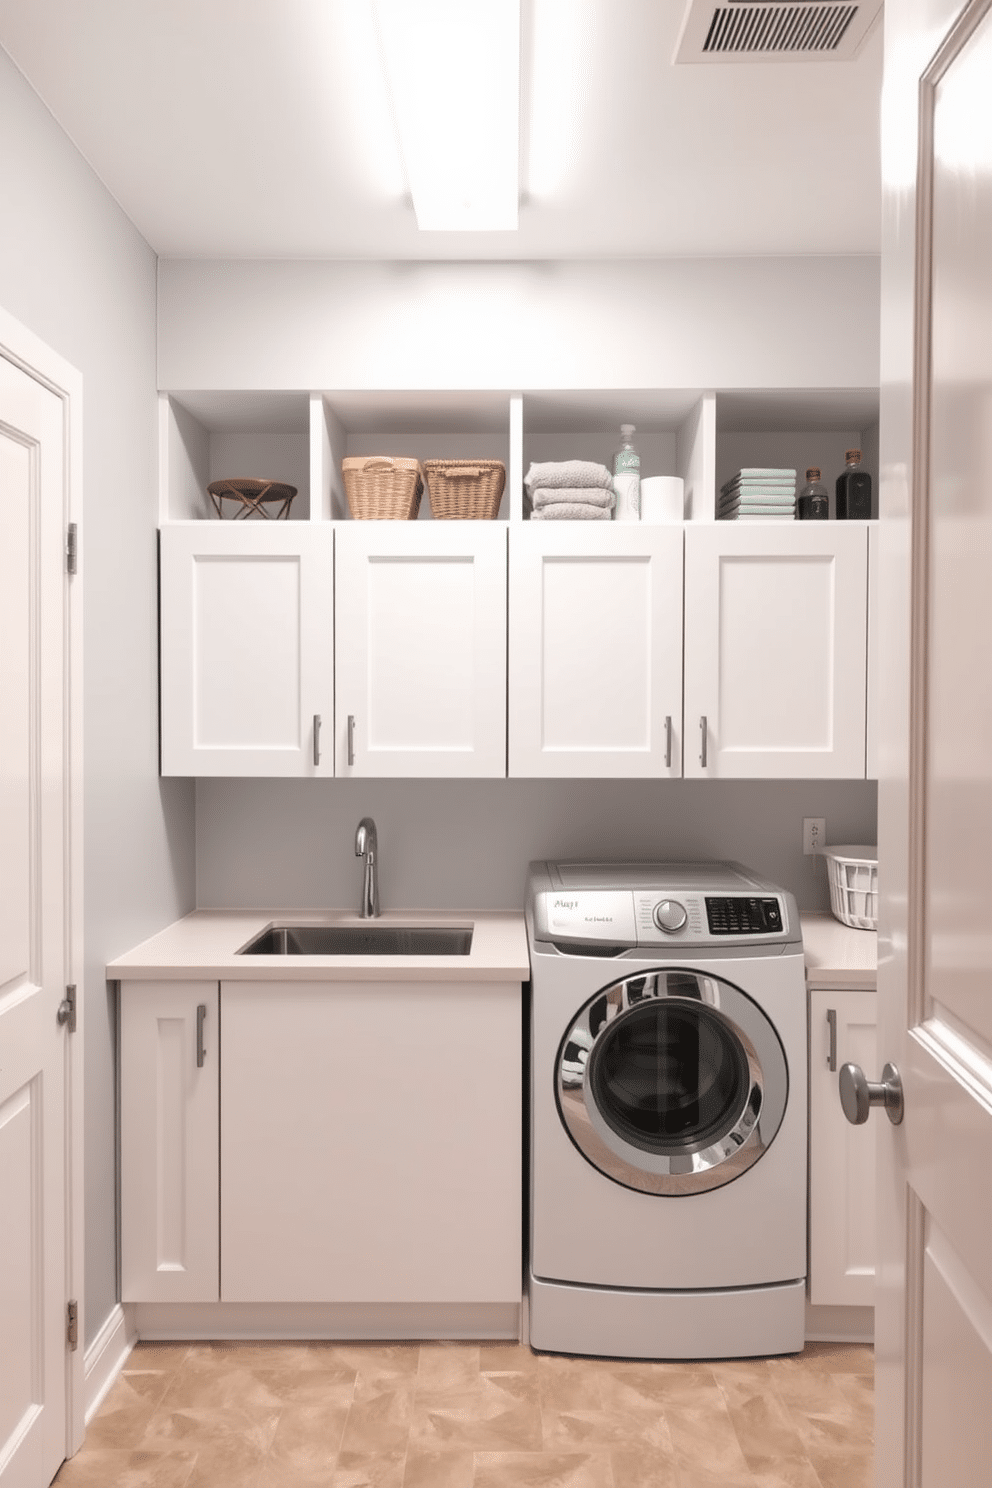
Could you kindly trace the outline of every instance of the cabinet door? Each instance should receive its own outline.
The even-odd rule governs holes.
[[[333,529],[303,522],[202,522],[163,527],[160,534],[162,771],[163,775],[316,777],[333,775]]]
[[[519,1303],[521,1292],[521,989],[519,984],[402,982],[262,983],[223,983],[222,1176],[222,1300],[226,1302]]]
[[[876,992],[863,990],[811,990],[810,999],[810,1301],[816,1305],[873,1306],[875,1267],[875,1143],[871,1129],[852,1126],[843,1115],[838,1091],[838,1071],[845,1062],[857,1063],[866,1073],[876,1069]]]
[[[142,983],[122,984],[120,998],[122,1300],[126,1302],[205,1302],[219,1299],[219,1130],[219,1000],[217,983]]]
[[[511,776],[624,777],[678,776],[681,772],[683,528],[573,522],[524,524],[510,533],[510,595],[509,767]]]
[[[685,776],[690,777],[864,778],[866,765],[867,581],[867,523],[722,523],[686,528],[685,693]]]
[[[506,524],[481,521],[386,522],[360,521],[338,527],[336,554],[337,773],[342,776],[499,777],[505,776],[506,598]]]

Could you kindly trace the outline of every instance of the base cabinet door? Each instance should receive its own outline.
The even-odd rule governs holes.
[[[223,984],[221,1296],[224,1302],[519,1303],[521,1292],[521,989],[519,984],[364,982]]]
[[[867,598],[868,523],[822,522],[716,523],[685,528],[685,776],[699,778],[864,778],[866,770]]]
[[[361,522],[339,524],[336,542],[336,743],[339,777],[503,777],[506,773],[506,523],[481,521]]]
[[[683,528],[574,522],[525,523],[510,532],[509,721],[509,774],[522,777],[665,777],[681,775]]]
[[[161,766],[163,775],[326,777],[333,776],[333,534],[329,525],[300,522],[200,522],[163,527],[160,534],[161,646]]]
[[[839,1098],[838,1073],[843,1063],[856,1063],[867,1073],[876,1069],[876,995],[875,991],[810,989],[810,1302],[816,1305],[873,1307],[875,1284],[875,1138],[870,1126],[852,1126],[844,1117]]]
[[[217,983],[137,982],[120,986],[120,1026],[122,1300],[126,1302],[210,1302],[219,1300],[219,1130],[219,1000]]]

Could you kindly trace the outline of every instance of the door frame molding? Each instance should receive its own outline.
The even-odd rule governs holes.
[[[66,1457],[72,1456],[82,1444],[85,1426],[84,1333],[85,1310],[84,1273],[83,1009],[84,953],[83,886],[83,614],[81,575],[66,578],[63,624],[65,671],[64,773],[66,810],[65,954],[66,980],[79,988],[76,1034],[66,1037],[64,1072],[65,1225],[65,1302],[74,1297],[79,1305],[80,1346],[65,1355]],[[82,523],[82,375],[28,328],[0,307],[0,355],[61,398],[63,409],[63,528],[71,521]]]

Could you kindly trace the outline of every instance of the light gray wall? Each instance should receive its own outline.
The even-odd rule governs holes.
[[[80,537],[84,606],[85,1056],[86,1342],[92,1341],[117,1299],[115,1184],[115,1008],[104,979],[105,962],[191,907],[194,895],[192,783],[157,780],[156,600],[157,435],[155,373],[156,258],[11,63],[0,50],[0,304],[82,372],[84,417],[84,511]]]
[[[873,782],[681,781],[344,781],[202,780],[197,783],[198,905],[216,908],[358,908],[362,869],[354,854],[355,828],[363,815],[372,814],[379,830],[381,893],[383,908],[515,908],[521,906],[527,862],[537,858],[728,858],[741,861],[794,892],[802,909],[830,909],[825,864],[802,854],[802,817],[825,816],[828,844],[876,842],[876,789]]]
[[[878,386],[879,259],[855,257],[630,261],[621,263],[293,263],[161,261],[159,279],[159,376],[164,389],[281,388],[421,388],[432,389],[872,387]]]

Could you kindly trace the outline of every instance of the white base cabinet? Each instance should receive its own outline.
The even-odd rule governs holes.
[[[334,684],[333,531],[329,525],[288,522],[201,522],[167,525],[160,533],[161,671],[161,766],[163,775],[328,777],[334,774],[333,733]]]
[[[681,773],[683,528],[597,523],[527,523],[511,529],[509,551],[509,775],[548,777],[678,777]]]
[[[522,1242],[521,1101],[521,1011],[519,983],[225,983],[222,1097],[221,1296],[223,1302],[520,1303]]]
[[[868,524],[830,521],[691,524],[685,527],[685,730],[684,773],[687,778],[865,778],[866,763],[867,590]]]
[[[220,1056],[217,982],[142,983],[122,988],[120,1010],[122,1300],[126,1302],[216,1302],[219,1297],[218,1232],[219,1170],[218,1113]]]
[[[860,1065],[869,1078],[876,1078],[876,992],[858,989],[811,989],[809,995],[810,1023],[810,1236],[809,1301],[816,1306],[874,1307],[876,1235],[875,1135],[872,1126],[852,1126],[843,1115],[838,1091],[838,1071],[847,1061]]]

